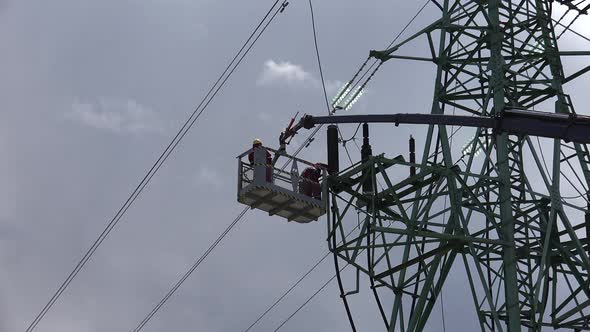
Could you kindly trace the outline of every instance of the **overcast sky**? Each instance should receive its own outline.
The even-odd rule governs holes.
[[[38,313],[135,186],[273,1],[153,0],[58,0],[52,1],[0,0],[0,331],[23,331]],[[36,331],[131,331],[244,207],[236,202],[236,156],[247,149],[255,136],[274,147],[280,130],[296,112],[325,114],[314,48],[307,1],[293,0],[285,12],[280,14],[180,147],[38,327]],[[149,324],[144,331],[242,331],[327,251],[324,220],[301,226],[251,210]],[[325,77],[332,95],[341,83],[350,79],[371,50],[387,45],[423,3],[397,0],[326,0],[315,2],[318,35]],[[426,112],[431,104],[434,66],[393,63],[383,66],[354,112]],[[350,330],[336,285],[332,284],[284,327],[284,331],[343,331]],[[335,272],[331,259],[326,261],[254,330],[272,330]],[[462,277],[450,278],[445,299],[448,330],[475,326],[472,305]],[[382,130],[373,143],[374,150],[393,156],[406,152],[406,139],[412,132],[420,142],[421,129],[404,127]],[[361,331],[382,328],[367,286],[353,302]],[[311,160],[323,160],[324,138],[322,134],[301,156]],[[430,7],[413,26],[414,30],[431,22],[437,11]],[[431,331],[440,331],[440,307],[432,313]],[[590,84],[588,78],[580,79],[572,89],[582,93]],[[573,97],[583,115],[589,96]],[[343,127],[344,136],[350,136],[355,128]]]

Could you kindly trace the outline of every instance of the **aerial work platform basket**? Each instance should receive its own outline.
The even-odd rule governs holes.
[[[301,176],[299,172],[299,167],[315,167],[313,164],[298,158],[281,153],[280,158],[286,160],[285,167],[281,168],[272,165],[271,159],[271,153],[277,155],[278,151],[265,147],[259,147],[250,149],[238,156],[238,201],[251,207],[265,211],[271,215],[278,215],[290,221],[295,221],[301,223],[307,223],[316,220],[326,213],[327,188],[325,179],[327,174],[326,169],[322,169],[321,181],[311,184],[318,187],[313,190],[313,195],[309,189],[309,180]]]

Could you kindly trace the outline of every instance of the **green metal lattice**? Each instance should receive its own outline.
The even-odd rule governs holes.
[[[450,126],[429,125],[421,161],[413,166],[400,157],[389,159],[380,154],[329,177],[330,198],[329,237],[330,249],[338,258],[368,276],[386,329],[390,331],[420,331],[425,327],[449,274],[462,265],[467,277],[481,331],[538,331],[545,327],[590,330],[590,242],[588,205],[590,180],[590,156],[587,145],[557,140],[545,140],[549,149],[541,146],[536,137],[508,135],[479,128],[469,146],[456,152],[451,144]],[[587,71],[588,67],[566,77],[562,65],[562,56],[590,56],[590,51],[559,51],[552,15],[552,2],[541,0],[499,1],[446,0],[440,3],[441,18],[409,38],[385,50],[371,53],[378,60],[400,59],[430,62],[436,64],[436,80],[431,114],[443,114],[452,111],[461,114],[492,117],[506,108],[531,110],[541,108],[558,113],[576,114],[573,105],[563,86]],[[401,53],[406,44],[426,42],[431,55],[410,57]],[[560,1],[581,11],[588,5],[583,1]],[[409,174],[409,166],[417,167],[417,175],[406,178],[395,175]],[[362,183],[371,181],[373,192],[363,192]],[[578,197],[567,199],[563,193],[578,190]]]

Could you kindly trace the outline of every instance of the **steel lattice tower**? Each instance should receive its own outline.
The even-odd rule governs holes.
[[[590,154],[586,145],[557,139],[545,140],[547,148],[543,148],[536,137],[509,134],[481,128],[475,130],[467,145],[458,149],[451,144],[454,127],[442,125],[429,125],[421,159],[416,163],[409,163],[402,157],[371,156],[327,179],[330,191],[329,234],[330,249],[334,254],[338,271],[348,264],[367,275],[386,329],[390,331],[421,331],[428,320],[450,273],[460,265],[467,275],[477,318],[482,330],[497,331],[540,330],[544,327],[590,330],[590,217],[587,203],[590,198]],[[430,62],[436,64],[436,79],[431,113],[494,117],[507,108],[570,114],[573,120],[576,113],[570,97],[564,91],[564,85],[588,71],[588,67],[568,76],[563,73],[562,58],[566,56],[587,56],[589,51],[560,51],[556,40],[566,26],[552,19],[553,2],[544,0],[445,0],[437,4],[442,17],[409,38],[384,51],[372,51],[370,55],[384,62],[390,59],[405,59]],[[407,43],[427,43],[431,56],[409,57],[401,53]],[[588,1],[558,1],[579,16],[587,13]],[[350,317],[348,296],[355,293],[338,272],[338,282]],[[395,178],[395,174],[410,174],[409,168],[415,168],[415,175]]]

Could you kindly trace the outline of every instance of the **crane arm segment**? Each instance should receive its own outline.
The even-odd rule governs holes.
[[[320,124],[367,123],[393,123],[397,126],[401,124],[453,125],[457,126],[486,128],[493,129],[499,132],[506,132],[513,135],[527,135],[559,139],[569,142],[590,143],[590,117],[573,114],[558,114],[524,110],[506,109],[496,117],[486,117],[439,114],[412,114],[408,113],[388,114],[352,115],[330,116],[317,116],[305,115],[288,133],[284,132],[284,138],[295,135],[300,128],[310,129]]]

